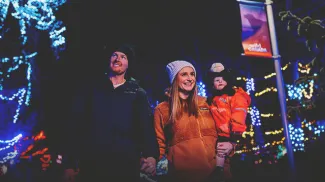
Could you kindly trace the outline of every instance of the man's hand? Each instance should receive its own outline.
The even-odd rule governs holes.
[[[149,174],[153,176],[156,174],[156,161],[153,157],[149,157],[142,160],[141,172],[142,170],[145,173]]]
[[[73,169],[67,169],[64,171],[63,182],[75,182],[75,178],[78,173],[79,172],[77,172]]]

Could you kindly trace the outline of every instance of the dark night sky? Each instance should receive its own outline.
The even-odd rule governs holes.
[[[195,63],[199,71],[204,63],[206,64],[216,60],[216,56],[226,60],[230,56],[235,57],[240,55],[241,51],[239,7],[237,1],[206,1],[198,3],[187,1],[164,1],[150,0],[130,1],[112,0],[110,1],[102,1],[95,3],[85,5],[79,1],[71,1],[62,8],[59,12],[60,16],[65,20],[68,30],[68,49],[63,63],[64,67],[78,71],[81,76],[87,77],[102,68],[104,64],[103,60],[99,55],[104,44],[115,47],[118,44],[127,42],[136,45],[138,77],[142,82],[144,86],[155,84],[157,82],[163,82],[166,77],[165,70],[165,65],[169,62],[176,59],[186,59]],[[85,71],[89,72],[85,75]]]
[[[169,62],[176,59],[185,59],[194,63],[199,73],[199,78],[211,63],[219,61],[232,68],[242,75],[249,72],[253,75],[260,76],[274,71],[272,61],[250,58],[241,58],[241,29],[239,9],[237,0],[228,0],[218,1],[210,0],[199,2],[181,0],[177,1],[167,0],[163,1],[153,0],[140,0],[136,1],[116,0],[105,1],[99,0],[86,4],[78,0],[71,0],[59,10],[59,15],[64,21],[67,26],[67,48],[66,55],[59,65],[66,71],[61,76],[66,80],[76,82],[89,78],[102,72],[105,62],[100,56],[100,52],[104,44],[114,47],[121,43],[130,43],[136,45],[137,64],[137,77],[149,92],[160,93],[167,84],[167,76],[165,72],[165,65]],[[293,60],[291,59],[310,56],[304,46],[304,41],[297,41],[293,34],[286,31],[286,25],[282,23],[276,15],[280,11],[285,9],[285,0],[276,0],[274,7],[276,25],[279,42],[280,53],[283,57],[282,64]],[[293,6],[298,15],[310,15],[320,19],[323,6],[321,1],[314,1],[308,3],[301,1],[294,1]],[[71,70],[77,72],[72,75]],[[313,11],[306,11],[313,8]],[[65,79],[68,77],[73,79]]]

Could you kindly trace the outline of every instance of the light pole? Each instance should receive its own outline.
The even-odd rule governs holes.
[[[290,175],[289,173],[290,181],[294,181],[295,179],[295,170],[294,157],[290,135],[288,125],[287,117],[286,98],[284,84],[281,67],[281,57],[279,53],[277,42],[276,32],[275,28],[273,11],[272,7],[272,3],[274,3],[270,0],[266,0],[265,2],[269,28],[271,43],[273,57],[276,74],[276,79],[278,94],[280,105],[281,113],[281,117],[284,130],[285,142],[290,170]]]

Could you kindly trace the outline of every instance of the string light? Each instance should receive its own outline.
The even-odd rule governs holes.
[[[14,159],[18,154],[18,153],[17,149],[12,146],[14,146],[19,142],[22,137],[22,134],[18,134],[18,135],[9,140],[0,140],[0,144],[1,146],[5,145],[5,146],[0,148],[0,152],[3,151],[9,150],[11,148],[14,150],[12,151],[11,151],[1,155],[2,156],[0,162],[0,164],[5,163],[9,160]]]
[[[0,4],[0,14],[1,12],[0,21],[0,29],[4,26],[4,22],[8,14],[8,10],[11,3],[14,11],[10,15],[18,20],[20,28],[21,40],[22,45],[26,44],[28,40],[27,33],[27,29],[33,27],[39,30],[48,31],[48,34],[51,41],[51,46],[58,59],[58,54],[60,51],[65,49],[65,38],[63,35],[66,29],[63,25],[62,21],[58,21],[54,13],[62,4],[66,3],[66,0],[13,0],[2,0]],[[1,35],[0,39],[3,38]]]
[[[314,140],[317,138],[313,136],[315,135],[320,136],[320,133],[324,133],[325,131],[325,120],[316,122],[317,121],[311,121],[307,122],[306,119],[305,120],[301,122],[301,128],[298,127],[296,128],[291,124],[288,125],[291,140],[294,148],[294,152],[300,151],[304,151],[305,144],[304,143],[305,141]],[[277,141],[269,142],[261,146],[256,146],[251,148],[253,149],[248,149],[244,146],[242,150],[240,150],[236,151],[237,154],[244,153],[246,153],[259,150],[259,149],[264,148],[271,146],[281,145],[284,143],[285,137],[282,137],[282,139]],[[264,133],[267,135],[277,135],[282,134],[284,129],[282,127],[281,129],[272,131],[268,131]],[[250,135],[251,137],[255,136],[251,126],[249,132],[247,132],[247,131],[242,134],[243,138],[246,138],[246,135]],[[306,137],[306,131],[303,130],[303,128],[307,128],[308,131],[312,131],[312,135],[308,137],[307,135]]]
[[[306,99],[311,99],[313,95],[314,89],[313,91],[314,85],[314,80],[310,80],[308,84],[305,84],[303,83],[296,86],[287,84],[286,86],[288,90],[288,95],[291,100],[296,99],[301,100],[303,95]],[[309,95],[307,91],[305,90],[309,89]]]
[[[276,73],[274,72],[268,75],[264,76],[264,79],[268,79],[274,76],[276,76]],[[284,70],[282,71],[286,70],[291,63],[289,61],[289,63],[282,67],[281,70]]]
[[[5,21],[7,15],[10,2],[9,0],[1,0],[0,3],[0,30],[2,29],[4,25],[4,21]],[[0,34],[0,38],[2,38],[1,36]]]
[[[258,109],[254,106],[251,108],[249,108],[249,112],[251,117],[251,121],[253,126],[260,126],[261,124],[260,117],[260,113]]]
[[[260,116],[263,117],[268,118],[273,116],[275,115],[271,113],[265,114],[261,113]]]
[[[44,171],[50,166],[51,160],[51,155],[49,154],[43,154],[43,155],[40,159],[40,161],[42,162],[42,166],[41,164],[42,167],[43,172]]]
[[[256,107],[249,108],[252,124],[249,129],[243,133],[242,137],[250,140],[250,143],[245,144],[241,146],[241,149],[236,151],[236,154],[251,153],[255,156],[260,155],[271,155],[273,150],[274,154],[275,153],[273,162],[278,162],[275,160],[283,157],[286,153],[286,149],[284,145],[285,137],[280,140],[276,140],[266,143],[262,145],[258,145],[254,142],[254,138],[255,134],[252,128],[256,126],[256,120],[261,121],[255,116],[259,115],[260,117],[267,118],[271,117],[276,115],[273,113],[260,113]],[[290,138],[291,138],[293,147],[295,152],[300,151],[305,151],[306,141],[316,140],[316,137],[323,133],[325,129],[325,121],[311,121],[307,122],[306,119],[301,123],[301,127],[295,127],[291,124],[289,127]],[[288,99],[287,97],[286,101],[297,99],[301,102],[303,98],[311,99],[314,93],[314,80],[317,75],[316,73],[311,76],[307,76],[307,83],[302,83],[295,85],[286,84]],[[276,137],[283,134],[284,129],[282,128],[276,130],[264,132],[265,136],[269,135],[273,135]],[[237,80],[242,80],[246,82],[246,87],[247,93],[251,94],[251,90],[250,85],[251,85],[250,78],[242,77],[237,77]],[[311,69],[308,65],[304,66],[300,63],[299,64],[298,72],[302,73],[309,74]],[[256,96],[260,96],[268,92],[277,92],[277,88],[272,87],[264,89],[263,91],[253,94]],[[276,75],[274,72],[270,74],[265,76],[264,79],[268,79]],[[260,159],[255,160],[255,164],[260,164],[264,160]],[[286,71],[290,63],[281,68]],[[272,160],[267,162],[271,164]],[[262,79],[254,79],[257,80],[264,80]],[[250,139],[246,137],[252,137]]]
[[[29,159],[38,155],[43,155],[49,150],[46,147],[35,151],[34,149],[36,148],[35,142],[41,141],[45,139],[46,139],[46,137],[43,131],[40,131],[37,135],[30,137],[26,137],[22,140],[24,140],[24,143],[30,143],[26,148],[25,150],[20,153],[20,158],[23,159]]]
[[[316,122],[316,121],[311,122],[307,122],[305,119],[302,123],[302,128],[306,127],[307,129],[308,127],[308,130],[313,132],[314,135],[318,135],[319,137],[320,133],[323,133],[325,129],[325,121],[320,121]]]
[[[277,89],[273,87],[269,87],[271,88],[267,88],[261,91],[262,92],[255,93],[256,98],[257,97],[262,95],[268,92],[277,92]]]
[[[267,79],[272,77],[276,75],[276,73],[272,73],[263,77],[265,78],[263,79]]]
[[[313,94],[314,80],[311,80],[309,83],[309,89],[310,93],[308,94],[305,88],[304,90],[303,88],[302,92],[305,98],[310,99],[311,99],[312,95],[313,97],[312,93]]]
[[[246,135],[250,135],[248,136],[253,137],[254,136],[253,125],[250,125],[249,129],[250,127],[250,130],[248,131],[243,132],[242,137],[245,138],[246,138]]]
[[[3,94],[0,94],[0,100],[5,101],[10,101],[17,100],[18,104],[17,103],[17,108],[14,116],[13,117],[13,123],[16,123],[19,117],[20,111],[23,104],[27,106],[29,105],[31,94],[31,86],[32,88],[31,79],[31,75],[32,71],[31,66],[31,59],[35,57],[38,53],[34,53],[24,56],[16,56],[12,58],[1,58],[1,62],[3,64],[1,65],[10,64],[8,70],[5,72],[0,72],[0,74],[2,77],[0,80],[0,88],[3,89],[3,83],[7,77],[8,78],[9,78],[12,71],[17,70],[20,66],[24,64],[27,65],[27,77],[26,75],[27,81],[27,88],[21,88],[15,93],[8,97]]]
[[[255,86],[254,79],[252,78],[250,78],[246,80],[246,91],[248,94],[249,96],[251,91],[255,91]]]
[[[305,73],[309,74],[311,68],[310,68],[308,64],[304,66],[300,63],[298,63],[299,67],[298,66],[298,71],[301,73]],[[258,80],[263,80],[271,78],[277,75],[276,74],[274,71],[273,73],[271,73],[267,75],[263,76],[263,79],[255,79]],[[281,68],[282,71],[284,71],[288,69],[288,68],[291,64],[291,62],[288,63]],[[237,77],[237,80],[240,80],[247,81],[247,78],[245,77]]]
[[[308,64],[304,66],[300,63],[298,63],[298,70],[300,73],[309,74],[309,73],[311,69],[309,66],[309,64]]]
[[[287,150],[285,146],[283,145],[278,145],[277,150],[278,148],[278,154],[277,152],[276,158],[279,159],[284,156],[287,152]]]
[[[238,77],[235,79],[240,80],[247,81],[247,78],[245,77]]]
[[[302,84],[297,85],[299,86],[295,86],[293,85],[288,84],[286,85],[287,89],[288,96],[290,100],[296,99],[301,100],[302,96],[302,90],[304,89],[304,85]]]
[[[279,130],[269,131],[265,132],[265,135],[273,135],[282,134],[284,129],[282,128]]]
[[[199,82],[197,83],[198,89],[198,95],[205,97],[206,97],[206,93],[205,84],[201,83],[203,82]]]
[[[246,153],[254,151],[259,151],[261,149],[267,149],[269,147],[273,147],[277,145],[282,145],[284,142],[285,138],[284,136],[281,140],[275,141],[274,141],[270,143],[269,142],[261,146],[258,146],[258,145],[251,148],[252,149],[247,149],[245,146],[244,149],[240,150],[237,150],[235,153],[237,154]]]
[[[292,144],[293,148],[293,150],[294,152],[298,150],[299,151],[304,151],[304,139],[305,141],[304,137],[304,133],[302,129],[300,128],[296,128],[292,126],[294,125],[290,124],[287,126],[289,127],[289,131]]]
[[[29,42],[28,31],[35,28],[38,30],[46,32],[51,42],[50,46],[57,60],[59,57],[59,53],[65,49],[65,40],[64,33],[66,29],[62,22],[57,19],[54,13],[62,4],[66,3],[66,0],[0,0],[0,39],[3,39],[7,31],[3,30],[5,21],[9,15],[18,21],[20,35],[19,39],[22,47]],[[17,102],[17,107],[13,119],[13,123],[17,123],[20,113],[20,111],[23,105],[29,106],[31,97],[31,92],[32,84],[31,80],[32,68],[32,62],[37,54],[37,52],[30,53],[23,51],[21,56],[5,57],[0,58],[1,69],[0,72],[0,101]],[[26,76],[27,84],[21,87],[12,93],[5,92],[4,83],[6,80],[11,78],[14,72],[23,68],[22,65],[26,66]],[[20,139],[15,139],[15,142],[4,143],[0,139],[0,148],[2,159],[0,163],[5,163],[9,160],[13,159],[20,153],[17,146]],[[7,152],[10,148],[14,148],[14,151]],[[10,5],[12,8],[8,9]],[[9,12],[10,9],[13,12]]]

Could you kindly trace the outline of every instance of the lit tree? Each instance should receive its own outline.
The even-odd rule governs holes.
[[[37,117],[35,113],[31,114],[30,107],[33,95],[32,87],[35,76],[35,61],[41,51],[38,45],[44,33],[50,42],[48,46],[51,50],[56,60],[60,58],[60,52],[65,49],[65,40],[64,33],[66,29],[62,22],[57,19],[54,13],[67,0],[0,0],[0,7],[0,66],[0,111],[1,115],[0,124],[0,164],[13,164],[17,158],[23,154],[30,157],[34,150],[29,146],[36,141],[44,139],[43,132],[39,135],[32,137],[32,132],[34,125],[37,121]],[[38,153],[43,155],[45,151]]]

